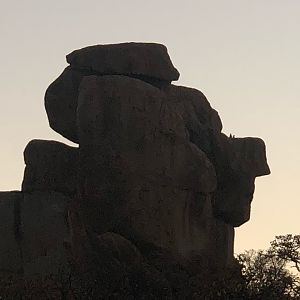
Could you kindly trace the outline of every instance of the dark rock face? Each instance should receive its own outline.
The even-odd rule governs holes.
[[[231,157],[233,168],[238,172],[242,172],[253,175],[255,177],[262,176],[270,174],[270,170],[266,160],[266,151],[264,141],[258,138],[249,137],[247,138],[234,138],[229,140],[232,147]]]
[[[35,192],[31,193],[15,192],[2,192],[0,195],[0,210],[1,222],[0,231],[1,235],[0,268],[0,272],[23,274],[26,276],[32,276],[38,274],[56,274],[61,268],[66,267],[67,258],[64,249],[64,239],[68,238],[69,232],[65,214],[70,199],[62,194],[51,192]]]
[[[78,89],[81,81],[84,76],[90,74],[90,72],[73,70],[71,67],[67,67],[63,72],[48,88],[45,95],[45,106],[50,126],[54,130],[59,133],[66,138],[78,144],[77,131],[77,125],[76,114],[78,94]]]
[[[175,111],[182,117],[185,126],[189,134],[190,141],[198,146],[198,148],[200,144],[205,152],[209,150],[204,148],[205,144],[209,141],[209,137],[207,132],[210,130],[215,131],[218,133],[222,131],[222,124],[220,118],[218,114],[211,106],[206,98],[203,93],[195,89],[181,86],[170,85],[164,89],[171,104]]]
[[[74,51],[67,56],[67,61],[70,65],[64,71],[47,89],[45,97],[45,106],[51,128],[75,143],[78,143],[76,116],[79,84],[84,76],[93,75],[125,75],[133,78],[137,78],[158,87],[163,87],[169,84],[170,82],[179,78],[179,73],[174,67],[170,59],[165,46],[159,44],[149,43],[122,43],[124,44],[104,45],[100,45],[88,47]]]
[[[179,74],[173,65],[168,54],[166,47],[160,44],[150,43],[121,43],[123,44],[101,45],[92,46],[77,50],[74,51],[67,56],[67,61],[72,67],[97,73],[99,75],[117,75],[138,76],[142,76],[146,78],[151,78],[169,82],[179,79]]]
[[[97,283],[93,287],[81,286],[85,290],[96,290],[96,296],[106,298],[113,293],[116,297],[125,298],[134,295],[135,299],[179,299],[192,298],[191,277],[206,280],[212,273],[216,277],[227,269],[234,267],[233,247],[234,241],[234,227],[241,225],[249,220],[256,177],[269,174],[264,141],[258,138],[235,138],[222,133],[222,124],[219,116],[202,93],[195,89],[172,85],[170,81],[178,79],[179,74],[172,64],[165,47],[157,44],[135,43],[126,43],[115,45],[98,45],[77,50],[66,56],[70,65],[46,90],[45,105],[50,125],[53,129],[79,145],[78,149],[53,141],[32,140],[23,152],[26,166],[21,193],[0,193],[0,213],[5,223],[0,232],[8,240],[7,247],[0,248],[0,269],[8,269],[14,272],[21,270],[25,275],[54,273],[58,266],[71,267],[77,272],[79,283]]]
[[[209,193],[213,192],[216,186],[216,177],[214,169],[204,152],[188,142],[187,133],[180,117],[173,112],[167,99],[161,91],[139,80],[121,76],[85,77],[81,85],[78,109],[78,121],[80,144],[80,190],[86,223],[99,233],[126,229],[136,238],[141,237],[159,247],[171,247],[183,253],[187,253],[201,243],[197,238],[197,234],[186,236],[183,231],[186,225],[191,232],[202,230],[193,226],[192,222],[205,221],[206,215],[205,208],[209,203]]]
[[[23,259],[23,267],[25,276],[37,274],[54,274],[66,265],[67,261],[64,248],[64,240],[68,238],[69,234],[68,225],[66,221],[66,211],[70,198],[55,192],[35,192],[33,193],[24,193],[21,205],[22,239],[21,244]]]
[[[211,107],[203,94],[193,89],[172,86],[162,91],[141,81],[123,76],[89,76],[84,78],[80,88],[78,104],[78,125],[80,145],[80,191],[84,220],[94,232],[116,231],[126,236],[130,235],[135,240],[145,239],[158,247],[165,247],[186,257],[208,255],[219,251],[210,238],[218,235],[220,225],[216,225],[215,217],[226,223],[228,227],[239,226],[250,218],[250,204],[253,197],[255,176],[270,173],[265,158],[265,150],[259,139],[245,140],[231,139],[220,133],[222,125],[217,113]],[[228,237],[228,241],[233,242],[233,238]],[[222,234],[227,235],[228,228]],[[217,176],[220,183],[217,187]],[[215,253],[210,259],[214,260]],[[233,249],[231,245],[226,249]]]
[[[206,98],[201,92],[191,88],[181,87],[171,85],[165,90],[172,101],[173,106],[184,121],[185,126],[189,134],[189,140],[205,153],[213,164],[217,175],[218,184],[213,196],[214,210],[214,216],[233,226],[239,226],[249,220],[250,216],[250,208],[254,190],[254,183],[255,177],[259,176],[268,175],[270,172],[266,159],[265,148],[264,142],[260,139],[256,138],[229,138],[223,134],[221,134],[222,124],[217,112],[212,108]]]
[[[143,262],[143,257],[135,246],[129,241],[123,237],[115,233],[111,232],[107,232],[103,234],[98,236],[97,237],[97,241],[98,246],[102,251],[106,251],[109,255],[114,254],[112,255],[122,263],[131,266],[139,265]]]
[[[78,149],[55,141],[37,140],[32,140],[26,147],[24,151],[24,160],[26,165],[24,175],[22,186],[22,191],[26,192],[41,191],[54,191],[66,194],[75,194],[76,192],[78,168]]]
[[[215,201],[214,203],[215,215],[234,226],[239,226],[248,221],[250,217],[251,204],[255,187],[255,177],[271,174],[266,159],[264,142],[260,139],[256,138],[228,138],[222,135],[222,139],[219,140],[219,145],[223,151],[223,159],[214,165],[217,166],[218,182],[218,188],[215,193],[214,197]]]
[[[19,205],[22,200],[22,193],[18,192],[0,192],[0,217],[1,221],[0,230],[1,243],[0,248],[0,272],[6,272],[10,273],[12,272],[17,273],[21,273],[23,269],[22,262],[22,253],[20,245],[21,240],[19,227],[20,223],[20,212]]]

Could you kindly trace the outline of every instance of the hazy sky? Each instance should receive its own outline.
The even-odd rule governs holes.
[[[300,103],[300,0],[222,0],[170,1],[166,0],[138,1],[104,1],[100,0],[88,1],[41,0],[13,1],[0,0],[0,35],[1,39],[0,56],[1,61],[0,76],[0,135],[1,139],[0,156],[0,190],[20,189],[24,166],[22,152],[27,143],[34,138],[53,139],[69,143],[49,128],[43,104],[44,93],[47,87],[62,71],[66,65],[65,55],[75,49],[94,44],[134,41],[159,42],[167,46],[173,62],[181,74],[178,84],[194,87],[204,92],[211,104],[219,113],[222,119],[225,133],[240,136],[261,136],[266,142],[268,159],[273,175],[257,179],[251,221],[236,230],[236,253],[250,248],[266,248],[275,235],[289,233],[299,233],[300,198],[299,194],[300,178]]]

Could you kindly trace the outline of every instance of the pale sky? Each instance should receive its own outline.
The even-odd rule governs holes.
[[[144,1],[60,0],[44,1],[40,0],[14,1],[0,0],[0,35],[1,39],[0,56],[1,61],[0,76],[0,135],[1,139],[0,156],[0,190],[19,190],[24,171],[23,150],[31,138],[52,139],[71,144],[49,128],[43,101],[46,88],[62,71],[66,65],[65,55],[72,51],[89,45],[130,41],[158,42],[166,45],[173,62],[181,74],[178,84],[194,87],[202,91],[221,116],[225,133],[240,136],[258,136],[266,141],[268,159],[272,175],[256,179],[256,188],[250,221],[236,230],[235,252],[240,252],[246,249],[266,248],[276,234],[299,233],[300,198],[299,194],[300,178],[300,57],[300,0],[216,0],[176,1],[160,0]]]

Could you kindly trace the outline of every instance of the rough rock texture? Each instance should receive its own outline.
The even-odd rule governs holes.
[[[26,147],[24,151],[24,160],[26,165],[24,175],[22,186],[22,191],[26,192],[39,191],[54,191],[66,194],[73,194],[76,192],[78,168],[78,148],[71,147],[55,141],[39,140],[32,140]]]
[[[173,106],[179,115],[183,118],[185,126],[189,134],[189,138],[190,142],[195,144],[198,148],[205,152],[209,159],[213,163],[218,179],[218,186],[213,196],[214,214],[217,217],[234,226],[239,226],[249,220],[250,216],[250,207],[254,191],[254,183],[255,177],[269,174],[270,172],[266,159],[266,154],[264,142],[260,139],[256,138],[230,138],[221,133],[222,128],[222,124],[217,112],[212,108],[206,98],[201,92],[194,89],[178,86],[169,85],[165,90],[172,102]]]
[[[35,192],[31,193],[15,192],[2,192],[0,195],[0,211],[1,223],[0,230],[1,236],[0,259],[0,272],[23,274],[27,276],[32,276],[36,274],[55,274],[62,269],[67,267],[67,258],[64,249],[64,240],[69,237],[69,231],[65,216],[68,203],[71,202],[69,198],[61,194],[54,192]]]
[[[62,194],[54,192],[36,192],[32,193],[24,193],[20,209],[21,229],[22,233],[21,244],[23,260],[24,275],[45,274],[54,274],[62,269],[66,266],[67,259],[64,248],[64,240],[69,238],[69,234],[68,225],[66,221],[66,210],[70,199]]]
[[[71,64],[64,71],[47,89],[45,97],[45,106],[51,128],[72,141],[78,144],[76,116],[78,93],[80,83],[83,77],[89,75],[124,75],[135,78],[138,78],[155,86],[162,87],[167,85],[173,80],[177,80],[179,76],[178,72],[174,67],[170,59],[165,46],[159,44],[149,43],[122,43],[124,44],[104,45],[100,45],[88,47],[70,53],[67,57],[67,62]]]
[[[185,126],[189,134],[189,138],[191,142],[197,145],[199,147],[204,149],[202,150],[208,153],[209,149],[206,145],[210,140],[209,135],[209,130],[215,131],[219,133],[222,129],[222,124],[220,118],[218,114],[211,106],[206,98],[203,93],[195,89],[182,86],[168,85],[164,90],[171,104],[173,109],[182,117]]]
[[[0,272],[17,273],[21,273],[23,269],[22,264],[22,253],[20,245],[20,230],[19,232],[20,214],[19,205],[22,198],[22,193],[18,192],[0,192],[0,221],[1,219],[0,228]]]
[[[103,234],[98,236],[97,237],[97,241],[98,247],[106,251],[109,255],[114,254],[112,255],[122,263],[131,266],[139,265],[143,262],[143,257],[135,246],[129,241],[123,237],[115,233],[111,232],[107,232]]]
[[[76,225],[75,235],[71,235],[72,245],[70,252],[72,259],[75,259],[75,270],[77,286],[80,290],[87,291],[93,291],[94,297],[90,294],[86,295],[92,299],[106,298],[113,295],[117,299],[130,299],[134,296],[134,299],[173,299],[171,287],[169,281],[165,278],[163,273],[158,270],[151,264],[147,261],[134,244],[120,235],[112,232],[107,232],[101,235],[94,234],[85,230],[84,226],[78,224],[76,220],[76,212],[71,210],[72,217],[70,218],[73,229]],[[80,238],[78,238],[78,232],[80,232]]]
[[[221,135],[221,139],[218,140],[215,148],[214,157],[217,157],[215,164],[218,176],[218,188],[215,193],[214,198],[214,203],[215,215],[233,226],[239,226],[248,221],[250,217],[251,204],[255,187],[255,178],[258,176],[268,175],[270,172],[266,159],[264,142],[260,139],[256,138],[231,138]]]
[[[45,104],[50,126],[65,137],[79,144],[78,149],[53,141],[32,140],[23,151],[26,165],[21,193],[0,193],[0,213],[4,221],[0,233],[8,242],[0,250],[0,269],[23,273],[27,276],[35,273],[46,274],[56,272],[61,266],[74,272],[76,285],[84,294],[83,298],[95,299],[112,297],[123,299],[193,299],[195,279],[202,283],[220,277],[225,271],[235,267],[233,253],[234,227],[241,225],[249,220],[256,177],[269,174],[264,141],[258,138],[236,138],[222,133],[222,124],[219,116],[202,93],[195,89],[172,85],[170,81],[178,79],[179,74],[172,64],[164,46],[155,44],[127,43],[115,45],[99,45],[76,50],[66,57],[70,64],[59,77],[46,91]],[[94,291],[88,297],[86,291]]]
[[[95,72],[100,75],[116,75],[139,76],[170,82],[179,78],[179,74],[173,65],[168,54],[166,47],[160,44],[150,43],[120,43],[122,44],[102,45],[91,46],[78,50],[74,51],[67,56],[67,61],[71,66],[76,68]]]
[[[264,141],[258,138],[249,137],[247,138],[233,138],[229,140],[232,147],[231,159],[233,168],[237,171],[251,174],[256,177],[265,175],[270,174],[270,170],[267,163],[266,156],[266,151]]]
[[[51,128],[59,133],[63,136],[72,141],[78,144],[77,129],[77,120],[76,115],[78,96],[78,89],[82,79],[85,75],[89,75],[93,73],[90,72],[81,70],[81,71],[72,69],[69,65],[63,72],[48,88],[45,95],[45,106]]]
[[[80,143],[80,190],[82,199],[90,199],[87,201],[83,200],[82,205],[86,222],[91,225],[94,231],[101,233],[106,231],[127,230],[160,247],[174,247],[182,253],[192,250],[196,244],[202,244],[197,239],[206,234],[197,234],[201,228],[193,227],[189,214],[196,214],[194,222],[200,222],[206,218],[205,208],[208,196],[216,187],[216,177],[214,169],[204,153],[187,140],[187,133],[180,118],[170,109],[168,100],[161,91],[141,81],[123,76],[91,76],[85,78],[81,86],[78,109],[78,120]],[[185,236],[184,229],[193,232],[190,236]]]

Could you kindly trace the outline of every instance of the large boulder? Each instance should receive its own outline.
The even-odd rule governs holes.
[[[68,68],[46,89],[45,106],[51,128],[80,146],[75,148],[53,141],[32,140],[24,150],[25,168],[22,192],[0,193],[0,216],[3,222],[0,228],[0,234],[5,240],[0,248],[0,271],[20,272],[26,275],[58,273],[63,269],[77,272],[76,285],[83,291],[84,299],[88,297],[86,292],[91,291],[96,298],[117,298],[158,299],[192,299],[202,289],[199,284],[192,288],[194,280],[207,282],[209,277],[220,278],[221,271],[234,266],[233,246],[234,228],[249,220],[255,177],[270,174],[266,158],[265,144],[261,139],[228,137],[222,132],[222,124],[219,116],[202,93],[195,89],[172,85],[172,81],[178,79],[179,73],[174,67],[164,46],[151,43],[125,43],[114,45],[98,45],[76,50],[67,56]]]
[[[246,137],[244,138],[230,138],[229,140],[232,150],[230,154],[231,156],[232,168],[240,172],[251,174],[256,177],[261,176],[270,175],[270,170],[267,162],[266,155],[266,149],[265,144],[263,140],[259,138]]]
[[[217,159],[215,165],[218,177],[218,188],[215,193],[214,209],[216,217],[220,218],[224,221],[236,227],[242,225],[250,219],[251,204],[255,188],[255,177],[271,174],[266,158],[265,144],[260,138],[238,138],[222,136],[215,145],[216,154],[219,148],[223,152],[216,155]]]
[[[209,234],[197,224],[207,222],[211,215],[210,193],[216,189],[216,177],[214,168],[203,151],[190,142],[182,118],[173,110],[165,93],[142,81],[124,76],[86,76],[81,85],[78,108],[78,123],[80,143],[80,188],[84,221],[96,232],[116,231],[135,239],[144,239],[158,246],[170,248],[185,255],[199,248],[205,249],[207,244],[203,237],[208,238]]]
[[[170,85],[165,89],[172,108],[182,117],[186,129],[189,135],[189,140],[205,153],[215,168],[218,180],[218,185],[213,197],[214,215],[231,226],[239,226],[249,220],[250,216],[251,201],[253,197],[255,177],[259,176],[268,175],[270,171],[267,163],[265,145],[261,139],[255,138],[238,138],[228,137],[221,133],[222,128],[222,124],[218,114],[210,105],[205,96],[198,90],[185,87]]]
[[[77,130],[76,115],[78,96],[78,91],[82,78],[86,75],[92,74],[91,72],[74,70],[69,65],[58,78],[50,85],[46,91],[45,96],[45,107],[47,114],[49,122],[51,128],[66,138],[74,142],[74,143],[78,143]]]
[[[151,78],[168,82],[179,79],[179,74],[173,65],[168,54],[167,49],[164,45],[152,43],[120,43],[122,44],[98,45],[87,47],[74,51],[67,56],[67,61],[72,67],[84,70],[95,72],[99,75],[126,75],[131,77],[138,76],[151,79]]]
[[[22,191],[26,192],[41,191],[54,191],[66,194],[75,194],[77,187],[78,163],[78,149],[74,147],[71,147],[59,142],[43,140],[32,140],[26,147],[24,151],[24,160],[26,165],[24,175],[22,186]]]
[[[84,76],[93,75],[113,75],[117,74],[137,78],[160,88],[168,85],[173,80],[177,80],[179,76],[178,72],[174,67],[171,61],[165,46],[159,44],[149,43],[125,43],[121,44],[92,46],[74,51],[67,56],[67,61],[71,64],[64,71],[48,88],[45,95],[45,106],[51,128],[75,143],[78,143],[76,116],[79,84]]]
[[[222,129],[222,123],[217,111],[213,109],[204,94],[200,91],[196,89],[182,86],[170,85],[164,89],[171,104],[174,108],[178,114],[182,116],[184,123],[189,133],[190,141],[198,145],[202,143],[199,141],[205,142],[203,137],[200,136],[203,131],[213,130],[219,133]]]

